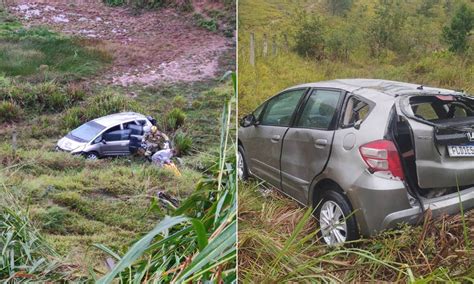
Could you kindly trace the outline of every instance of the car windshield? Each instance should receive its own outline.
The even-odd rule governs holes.
[[[83,141],[90,141],[98,135],[105,127],[100,124],[96,123],[97,122],[90,121],[71,131],[70,134],[72,136]]]

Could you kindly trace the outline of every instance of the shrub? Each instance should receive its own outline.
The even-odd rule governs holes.
[[[63,128],[68,129],[72,129],[80,125],[85,120],[83,117],[83,109],[79,107],[73,107],[68,110],[63,116],[62,121],[61,119]]]
[[[186,106],[187,102],[187,100],[182,96],[178,95],[173,98],[172,105],[177,108],[184,108]]]
[[[445,26],[443,30],[443,40],[449,44],[450,51],[461,53],[467,50],[469,45],[468,41],[471,31],[474,27],[474,10],[463,3],[459,8],[449,24],[449,26]]]
[[[179,108],[175,108],[167,114],[165,121],[166,125],[166,129],[172,131],[176,130],[184,124],[186,118],[186,114],[180,109]]]
[[[296,33],[295,40],[295,51],[301,56],[309,57],[313,57],[317,59],[322,59],[324,56],[324,34],[325,30],[322,23],[320,19],[316,17],[309,18],[304,18],[298,29]]]
[[[182,2],[180,3],[176,3],[177,7],[176,7],[179,11],[184,12],[192,12],[194,10],[194,6],[193,5],[192,0],[184,0],[179,2]]]
[[[178,150],[179,155],[185,155],[189,153],[192,149],[193,141],[192,137],[181,131],[177,131],[173,139],[173,143],[174,147]]]
[[[125,1],[123,0],[103,0],[104,3],[109,6],[120,6],[125,4]]]
[[[193,13],[193,18],[197,26],[204,28],[210,31],[214,32],[218,30],[218,24],[216,20],[212,18],[207,18],[201,14],[199,13],[195,13],[194,15]]]
[[[19,120],[22,113],[22,109],[16,104],[8,101],[2,101],[4,102],[0,102],[0,122],[10,122]]]
[[[201,102],[196,100],[197,101],[193,101],[192,104],[192,108],[195,109],[200,109],[202,107],[202,103]]]
[[[31,224],[26,214],[18,210],[2,207],[0,210],[0,246],[3,248],[1,260],[2,264],[0,271],[0,279],[4,280],[9,279],[15,279],[15,282],[54,282],[64,278],[67,275],[62,275],[59,265],[56,261],[57,254],[48,245]]]
[[[88,98],[83,106],[79,107],[74,107],[67,110],[63,116],[62,122],[65,129],[72,129],[87,121],[110,114],[125,111],[140,111],[141,109],[136,102],[132,101],[128,98],[120,94],[117,94],[110,91],[106,91],[99,95]]]
[[[84,99],[86,95],[86,91],[84,87],[82,85],[71,83],[66,86],[66,90],[65,90],[68,97],[74,102],[80,101],[84,100]]]

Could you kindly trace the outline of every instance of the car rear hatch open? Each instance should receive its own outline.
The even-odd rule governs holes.
[[[466,95],[456,94],[415,94],[413,95],[405,95],[397,97],[397,113],[402,113],[406,118],[412,133],[418,185],[422,189],[474,185],[474,100]]]

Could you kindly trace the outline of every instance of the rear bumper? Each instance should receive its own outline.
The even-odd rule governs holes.
[[[349,189],[345,191],[355,211],[354,213],[362,235],[366,236],[370,236],[387,229],[396,227],[402,223],[415,224],[422,220],[423,213],[417,201],[407,193],[408,191],[403,182],[378,177],[377,175],[364,172]],[[460,212],[459,193],[454,193],[440,197],[422,200],[425,211],[429,208],[432,212],[433,216],[439,216],[445,214],[455,214]],[[464,211],[474,208],[474,186],[460,191],[460,196]]]
[[[454,214],[459,213],[461,208],[460,203],[460,199],[464,211],[474,208],[474,187],[465,189],[459,193],[455,193],[437,198],[423,200],[424,210],[431,209],[433,216],[438,216],[446,214]],[[397,227],[398,224],[403,223],[415,224],[421,219],[422,213],[419,207],[412,207],[412,208],[394,212],[386,216],[382,224],[383,229]]]

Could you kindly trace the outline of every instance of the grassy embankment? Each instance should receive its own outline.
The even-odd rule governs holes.
[[[38,229],[45,246],[52,247],[51,258],[58,260],[61,265],[67,264],[68,277],[83,276],[93,268],[98,275],[106,272],[104,265],[106,253],[90,246],[95,243],[103,244],[116,251],[123,251],[138,237],[152,229],[164,216],[164,211],[148,210],[151,201],[158,191],[164,191],[179,199],[183,199],[192,193],[203,172],[214,163],[213,157],[218,153],[220,129],[219,119],[224,99],[232,93],[230,84],[213,81],[182,85],[155,87],[134,87],[130,89],[102,85],[93,78],[113,62],[111,56],[101,49],[99,42],[66,37],[43,28],[26,29],[8,14],[0,12],[0,186],[3,194],[13,197],[2,199],[1,205],[11,208],[24,220],[31,220],[31,231]],[[121,158],[90,161],[53,150],[57,140],[71,129],[90,119],[119,111],[138,111],[155,116],[162,127],[167,129],[183,148],[187,145],[187,155],[183,155],[182,177],[177,177],[168,171],[155,168],[140,158]],[[17,134],[17,150],[13,149],[11,138],[15,130]],[[184,117],[184,124],[178,127],[177,121]],[[1,277],[9,277],[7,269]]]
[[[241,0],[239,6],[239,117],[250,112],[266,99],[287,87],[300,83],[341,78],[382,78],[464,90],[472,94],[474,90],[474,66],[472,49],[461,55],[448,51],[447,45],[441,40],[442,27],[448,23],[456,10],[456,5],[449,5],[451,1],[435,1],[429,10],[419,11],[425,1],[400,2],[400,7],[389,10],[392,15],[401,12],[405,20],[399,25],[390,27],[396,35],[388,46],[372,54],[369,32],[376,22],[376,8],[379,2],[374,0],[354,1],[352,8],[343,15],[332,15],[323,1],[295,1],[275,0],[255,1]],[[311,220],[303,217],[305,210],[299,207],[291,200],[274,192],[263,194],[255,180],[239,186],[239,267],[240,279],[244,282],[322,281],[415,281],[421,283],[433,281],[474,281],[474,253],[472,248],[474,217],[472,212],[467,212],[463,221],[460,215],[432,220],[428,215],[423,227],[406,227],[381,234],[370,240],[364,240],[349,248],[326,248],[319,243],[314,231],[315,227]],[[302,57],[295,52],[295,36],[305,17],[303,11],[307,13],[307,20],[314,16],[319,17],[322,32],[318,35],[324,40],[324,51],[319,59]],[[250,35],[253,31],[256,39],[256,66],[252,67],[249,61]],[[263,57],[263,34],[269,38],[268,57]],[[278,55],[273,55],[272,37],[276,37]],[[284,34],[288,35],[289,51],[284,51]],[[343,46],[342,51],[336,46]]]
[[[448,88],[461,89],[469,93],[474,93],[474,68],[472,51],[461,56],[448,51],[441,39],[442,27],[448,24],[452,15],[456,11],[454,3],[449,8],[443,8],[444,1],[440,1],[430,11],[434,14],[429,17],[421,15],[417,9],[423,1],[412,1],[402,5],[406,19],[397,31],[396,48],[383,50],[377,57],[372,56],[367,32],[374,21],[375,7],[379,1],[373,0],[356,1],[346,16],[331,16],[323,2],[317,4],[312,1],[287,1],[283,0],[261,1],[250,1],[244,0],[239,3],[239,116],[250,112],[264,100],[287,87],[301,83],[343,78],[378,78],[403,81]],[[320,60],[300,57],[294,52],[284,53],[284,33],[288,34],[289,48],[295,47],[293,38],[303,16],[303,11],[307,12],[307,17],[314,16],[321,18],[323,29],[323,37],[327,39],[324,58]],[[256,33],[256,66],[252,67],[249,62],[250,32]],[[348,56],[339,55],[345,51],[330,49],[332,42],[328,40],[339,41],[348,51]],[[268,57],[262,57],[263,34],[267,34],[269,40]],[[275,36],[278,47],[278,56],[272,56],[271,38]]]

